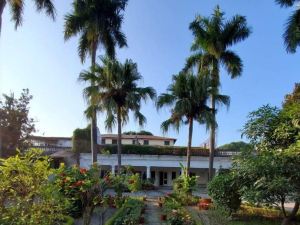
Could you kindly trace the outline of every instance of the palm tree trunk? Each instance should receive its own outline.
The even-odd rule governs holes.
[[[121,118],[121,109],[122,108],[118,107],[117,117],[118,129],[118,141],[117,139],[118,149],[117,155],[118,157],[118,174],[122,173],[121,172],[121,157],[122,151],[121,147],[122,133],[121,128],[122,124],[120,123],[122,123]]]
[[[95,108],[93,110],[91,122],[91,146],[92,158],[92,162],[95,163],[97,162],[97,112]],[[96,53],[97,47],[96,43],[93,43],[91,57],[92,69],[96,64]]]
[[[192,142],[193,126],[193,118],[189,118],[189,125],[188,140],[187,156],[187,163],[186,176],[190,175],[189,174],[190,168],[190,163],[191,157],[190,155]]]
[[[209,143],[210,141],[209,152],[209,174],[208,178],[210,182],[211,181],[213,177],[214,173],[214,166],[213,168],[214,161],[215,143],[215,129],[216,131],[215,122],[216,118],[215,111],[215,98],[213,93],[211,96],[211,105],[213,117],[213,122],[211,125],[210,134],[210,138]]]
[[[0,0],[0,35],[1,33],[2,23],[2,19],[3,11],[5,7],[6,3],[6,0]]]

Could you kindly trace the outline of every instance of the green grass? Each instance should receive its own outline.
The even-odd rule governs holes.
[[[232,221],[228,224],[231,225],[279,225],[282,223],[278,221],[279,222],[269,221],[253,220],[251,221]]]

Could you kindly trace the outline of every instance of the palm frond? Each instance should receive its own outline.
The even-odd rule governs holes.
[[[51,17],[54,21],[56,16],[56,11],[53,3],[52,0],[35,0],[35,3],[38,11],[43,11],[41,10],[45,9],[47,15]]]
[[[243,64],[241,58],[235,53],[232,51],[228,50],[224,52],[223,52],[221,56],[221,61],[222,63],[225,67],[228,72],[231,76],[231,78],[235,78],[241,75],[242,73]]]
[[[225,46],[229,47],[230,46],[231,46],[248,38],[251,33],[251,29],[248,27],[246,17],[238,15],[235,15],[233,18],[225,23],[224,28],[222,34],[222,40]]]
[[[146,117],[139,111],[135,111],[134,114],[134,118],[135,118],[139,125],[140,126],[142,127],[147,121]]]
[[[293,6],[293,4],[297,1],[295,0],[275,0],[277,4],[278,4],[282,7],[289,7]]]
[[[8,1],[11,7],[10,7],[11,9],[12,19],[15,23],[15,29],[17,29],[21,24],[22,26],[23,17],[24,5],[24,1]]]
[[[283,36],[284,38],[284,42],[286,47],[286,51],[290,53],[295,53],[298,46],[300,46],[300,9],[296,10],[295,10],[288,19],[287,23],[286,24],[285,31]]]
[[[174,95],[165,93],[159,96],[157,101],[156,104],[157,109],[159,109],[165,106],[172,106],[175,101],[176,101],[176,97]]]

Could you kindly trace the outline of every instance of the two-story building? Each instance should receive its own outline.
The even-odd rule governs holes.
[[[156,186],[171,186],[174,179],[182,173],[181,165],[186,166],[185,147],[174,146],[177,139],[173,138],[149,135],[122,135],[123,154],[122,155],[122,166],[131,166],[139,173],[143,179],[151,179]],[[31,138],[34,146],[47,150],[47,148],[55,149],[55,145],[60,151],[52,154],[52,157],[62,159],[64,158],[66,162],[79,162],[81,167],[89,168],[92,163],[92,157],[89,149],[87,149],[76,156],[78,158],[75,160],[75,154],[71,151],[72,143],[72,139],[67,137],[44,137],[36,136]],[[208,168],[209,164],[208,155],[208,149],[198,147],[192,149],[191,164],[190,174],[198,176],[198,184],[202,185],[206,185],[208,180]],[[98,164],[101,165],[103,174],[109,171],[115,173],[117,169],[117,155],[115,150],[108,154],[98,154]],[[231,157],[237,153],[234,151],[222,151],[220,150],[215,153],[214,168],[216,173],[220,169],[227,169],[231,167]],[[105,150],[106,146],[116,147],[117,141],[117,134],[102,134],[101,137],[102,148]],[[63,145],[68,148],[62,149]]]

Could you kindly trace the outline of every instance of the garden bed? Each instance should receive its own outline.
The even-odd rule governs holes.
[[[144,202],[142,200],[130,198],[123,205],[120,209],[116,211],[116,213],[104,224],[107,225],[118,225],[125,224],[136,225],[140,224],[140,223],[142,219],[142,214],[144,206]]]

